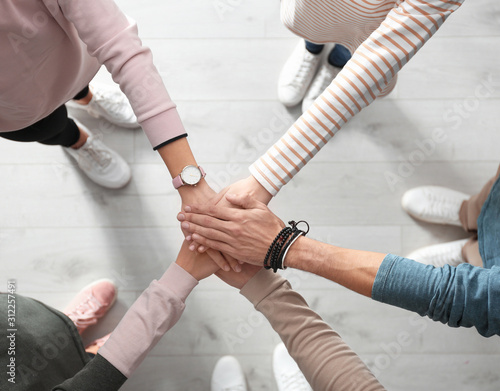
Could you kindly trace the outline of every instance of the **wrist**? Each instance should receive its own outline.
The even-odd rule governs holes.
[[[199,281],[203,278],[197,274],[196,269],[194,262],[190,262],[187,258],[184,257],[180,257],[176,260],[176,264],[186,271],[188,273],[194,278],[198,281]]]
[[[304,267],[310,255],[310,250],[308,244],[309,239],[303,236],[301,236],[291,245],[289,249],[283,262],[284,266],[296,269],[305,270]]]
[[[198,166],[198,165],[190,148],[187,138],[184,137],[168,144],[158,149],[157,150],[163,160],[169,171],[172,179],[179,175],[184,168],[189,165]]]
[[[203,177],[195,186],[187,185],[182,186],[177,189],[183,201],[196,198],[199,198],[200,195],[204,195],[208,196],[209,193],[212,193],[210,188],[208,184]]]
[[[248,184],[249,192],[249,194],[253,197],[266,204],[268,204],[272,198],[272,194],[268,192],[262,184],[252,175],[250,175],[246,180]]]

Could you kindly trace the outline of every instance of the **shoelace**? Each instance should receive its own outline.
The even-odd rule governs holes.
[[[75,324],[79,328],[85,328],[96,323],[97,321],[96,313],[103,305],[92,295],[90,295],[81,303],[70,313],[66,314]]]
[[[97,147],[94,143],[94,140],[90,139],[79,151],[79,156],[82,160],[78,163],[85,165],[90,165],[97,164],[98,168],[104,169],[108,167],[112,162],[112,158],[110,154],[106,151]]]
[[[291,374],[282,374],[281,379],[284,386],[287,391],[310,391],[310,387],[306,381],[303,375],[300,371],[296,371],[295,373]]]
[[[302,87],[303,84],[305,80],[310,73],[311,69],[314,65],[314,61],[317,60],[312,53],[310,56],[307,52],[300,65],[300,67],[296,75],[296,77],[292,80],[291,85],[298,88]]]

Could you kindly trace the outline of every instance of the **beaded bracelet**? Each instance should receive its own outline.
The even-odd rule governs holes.
[[[264,260],[264,265],[265,269],[270,269],[272,265],[268,263],[269,260],[272,255],[273,250],[278,242],[278,241],[282,240],[285,236],[286,234],[287,238],[290,234],[292,230],[290,227],[286,227],[281,230],[273,241],[266,254],[266,256]]]
[[[305,236],[309,231],[309,224],[305,221],[294,222],[293,220],[288,222],[292,227],[286,227],[281,230],[273,241],[266,254],[264,261],[264,267],[267,269],[273,269],[274,273],[276,273],[278,269],[284,269],[284,261],[287,253],[292,244],[301,236]],[[297,228],[297,225],[303,222],[307,225],[307,231],[303,231]]]
[[[279,256],[283,247],[288,240],[288,239],[293,232],[293,228],[289,228],[284,234],[283,237],[278,240],[271,254],[271,259],[270,264],[273,270],[275,274],[280,266],[278,264]]]

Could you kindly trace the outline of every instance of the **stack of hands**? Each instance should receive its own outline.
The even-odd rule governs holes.
[[[194,188],[189,188],[189,193],[182,194],[182,210],[177,216],[186,239],[183,244],[176,262],[198,280],[204,279],[214,273],[227,283],[239,289],[263,267],[263,261],[270,244],[284,226],[283,222],[266,207],[273,196],[251,175],[227,187],[217,194],[204,181]]]

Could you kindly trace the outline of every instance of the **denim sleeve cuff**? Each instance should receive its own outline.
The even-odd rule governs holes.
[[[391,270],[400,257],[396,256],[392,254],[387,254],[379,268],[372,289],[372,299],[378,301],[382,302],[386,302],[386,292],[387,288],[388,280]]]

